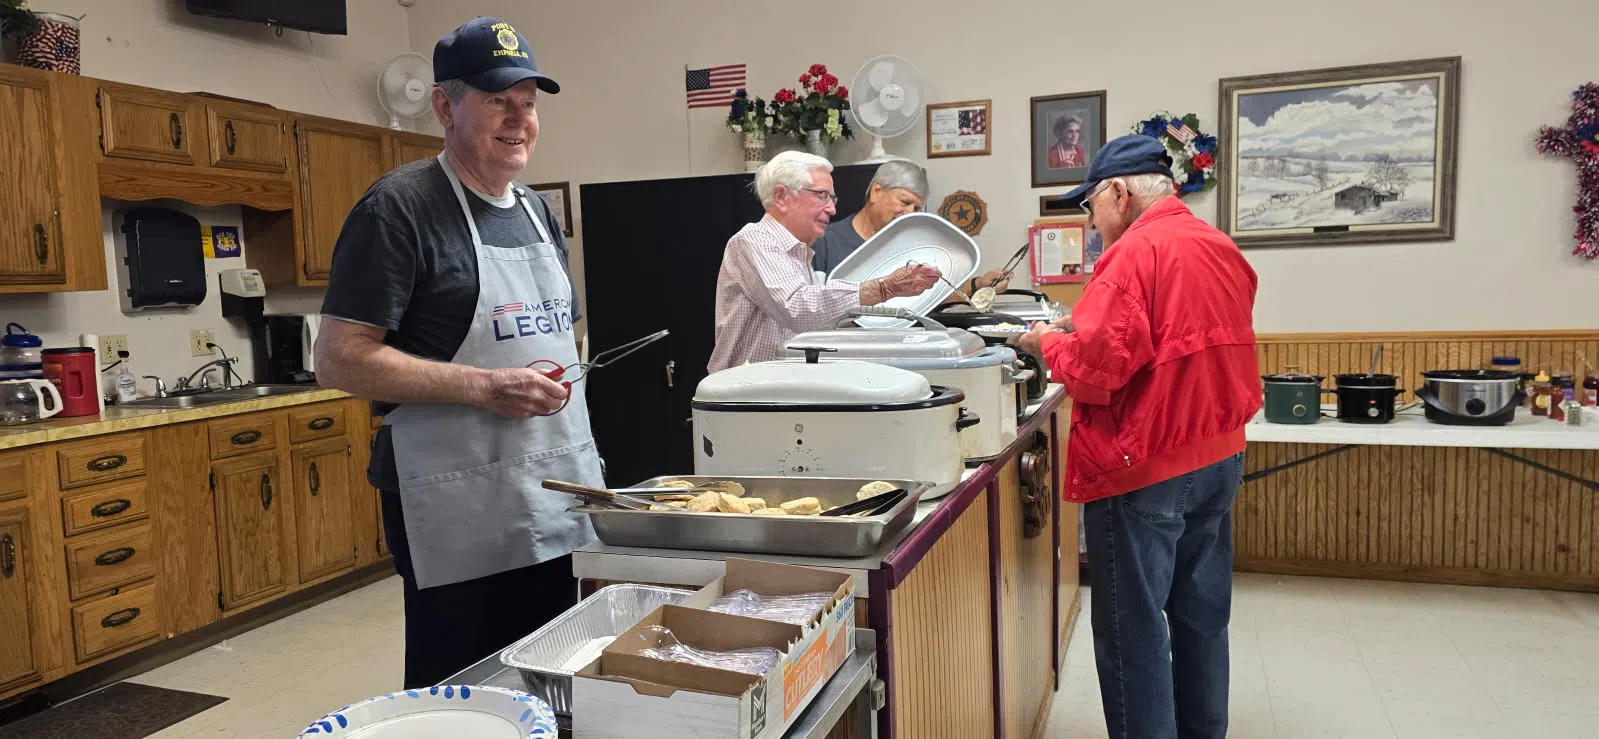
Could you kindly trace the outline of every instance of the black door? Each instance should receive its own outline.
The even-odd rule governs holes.
[[[671,336],[589,376],[587,394],[594,435],[606,465],[606,484],[618,488],[660,475],[693,473],[693,457],[690,403],[714,348],[715,286],[726,241],[747,224],[759,220],[764,212],[751,189],[752,174],[581,185],[583,247],[587,278],[585,310],[590,356],[665,328]],[[874,166],[852,166],[835,169],[835,187],[840,197],[838,218],[850,216],[862,206]]]

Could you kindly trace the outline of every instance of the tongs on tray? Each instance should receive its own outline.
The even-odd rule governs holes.
[[[590,370],[606,366],[644,347],[668,336],[670,330],[662,330],[600,353],[590,362],[579,362],[550,370],[545,373],[551,380],[573,383],[584,380]],[[534,369],[544,369],[538,365],[544,364],[555,366],[555,363],[547,360],[537,360],[527,366]],[[567,378],[564,373],[574,368],[578,368],[580,374],[575,378]]]
[[[871,516],[880,514],[889,510],[910,493],[901,487],[893,490],[824,511],[819,515],[825,517],[854,516]]]
[[[647,511],[658,505],[654,496],[667,495],[681,496],[709,492],[730,492],[727,483],[710,483],[695,487],[664,487],[611,489],[595,488],[574,483],[554,480],[544,480],[541,486],[554,491],[568,493],[582,498],[587,501],[620,508]],[[636,497],[628,493],[643,493],[649,495],[650,499]]]

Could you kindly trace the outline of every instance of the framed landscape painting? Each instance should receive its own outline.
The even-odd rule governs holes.
[[[1460,57],[1455,57],[1224,79],[1220,80],[1219,225],[1241,248],[1453,240]]]

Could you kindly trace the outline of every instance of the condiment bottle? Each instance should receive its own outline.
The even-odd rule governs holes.
[[[1534,379],[1531,396],[1532,400],[1532,413],[1536,416],[1548,416],[1553,392],[1549,375],[1541,369]]]
[[[1594,406],[1599,405],[1599,376],[1597,376],[1590,371],[1584,381],[1582,386],[1583,390],[1579,395],[1579,401],[1581,405],[1590,406]]]
[[[1551,382],[1558,392],[1555,402],[1562,403],[1576,399],[1576,385],[1573,374],[1568,371],[1559,371]]]

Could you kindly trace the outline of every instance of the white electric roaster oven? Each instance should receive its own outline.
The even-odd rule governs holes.
[[[959,389],[932,385],[921,374],[881,364],[849,360],[820,360],[820,355],[835,350],[818,347],[807,350],[805,358],[748,364],[713,373],[698,385],[692,404],[696,475],[830,477],[926,481],[934,486],[922,499],[944,496],[960,482],[965,467],[959,431],[978,422],[978,417],[962,408],[967,396]]]

